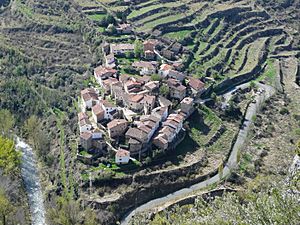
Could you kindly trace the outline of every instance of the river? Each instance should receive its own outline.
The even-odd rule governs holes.
[[[24,183],[27,195],[28,196],[31,215],[32,225],[46,225],[45,213],[45,209],[43,200],[43,196],[39,178],[39,173],[38,173],[36,157],[31,147],[19,138],[17,136],[16,141],[16,146],[18,150],[22,152],[21,167],[21,173]]]

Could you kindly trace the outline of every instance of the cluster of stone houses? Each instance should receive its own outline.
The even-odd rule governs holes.
[[[204,83],[198,79],[190,76],[176,69],[178,65],[164,64],[159,64],[156,60],[155,46],[160,42],[154,40],[146,40],[144,43],[144,59],[149,61],[141,61],[132,63],[132,67],[139,71],[139,76],[133,76],[125,74],[120,74],[117,68],[115,56],[122,55],[135,50],[133,44],[106,44],[103,46],[104,58],[104,63],[94,69],[94,77],[97,83],[97,88],[88,88],[81,91],[81,111],[78,116],[80,135],[80,141],[81,147],[87,151],[102,151],[107,145],[105,139],[109,141],[113,148],[117,150],[116,157],[116,163],[127,163],[131,156],[139,155],[145,151],[153,147],[163,149],[168,149],[176,139],[179,134],[183,129],[183,123],[190,115],[193,111],[194,99],[198,97],[204,90]],[[163,84],[169,87],[169,94],[165,97],[160,96],[160,88]],[[158,74],[162,80],[159,81],[151,80],[151,74]],[[180,103],[176,110],[172,109],[173,99]]]

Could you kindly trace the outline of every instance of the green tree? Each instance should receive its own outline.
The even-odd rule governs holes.
[[[8,224],[7,221],[7,219],[9,216],[14,210],[14,208],[12,204],[7,197],[5,193],[1,188],[0,191],[0,210],[1,222],[0,224],[4,225]]]
[[[168,95],[170,90],[169,91],[169,87],[165,84],[163,84],[160,88],[160,94],[164,96],[167,96]]]
[[[250,85],[251,90],[256,90],[257,89],[257,85],[253,80],[252,82],[251,80]]]
[[[142,42],[138,39],[136,39],[134,43],[134,53],[136,58],[138,58],[142,56],[143,52],[143,46]]]
[[[106,30],[106,32],[107,32],[112,35],[113,35],[117,34],[117,30],[115,26],[116,25],[110,24],[109,24]]]
[[[13,127],[15,123],[15,120],[13,116],[10,112],[10,111],[3,109],[4,110],[0,110],[0,135],[7,136],[9,135],[9,132]]]
[[[59,197],[56,202],[56,205],[50,209],[49,214],[49,219],[52,224],[67,225],[79,225],[80,223],[80,218],[81,218],[79,205],[77,201],[71,200],[67,200],[62,197]]]
[[[96,225],[98,224],[96,216],[96,213],[91,209],[89,208],[85,210],[85,218],[84,225]]]
[[[151,76],[151,80],[154,81],[161,81],[161,76],[158,74],[154,74],[152,75]]]
[[[17,170],[20,163],[20,153],[16,151],[15,146],[13,140],[0,136],[0,168],[2,168],[3,169],[5,173],[13,173]]]
[[[49,150],[49,145],[50,145],[48,136],[46,132],[42,128],[42,122],[37,116],[33,115],[26,120],[24,124],[23,129],[25,137],[27,137],[29,141],[33,146],[34,150],[37,152],[38,156],[43,158],[44,160]]]

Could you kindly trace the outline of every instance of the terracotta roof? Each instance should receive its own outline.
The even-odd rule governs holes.
[[[160,70],[164,71],[171,70],[173,67],[170,65],[166,64],[162,64],[160,67]]]
[[[127,124],[127,121],[123,119],[115,119],[113,120],[107,124],[107,128],[110,129],[111,129],[115,127],[123,124]]]
[[[146,116],[141,116],[140,120],[144,122],[149,121],[154,121],[152,122],[157,123],[161,120],[155,116],[151,115],[144,115]]]
[[[104,111],[101,105],[100,104],[96,104],[96,105],[92,107],[92,110],[95,115],[104,114]]]
[[[140,62],[136,62],[132,63],[133,68],[134,67],[141,68],[146,68],[150,69],[155,70],[155,66],[150,62],[144,61],[138,61]]]
[[[122,149],[120,149],[116,152],[116,156],[119,157],[129,157],[130,156],[130,152],[126,150]]]
[[[90,132],[83,132],[80,134],[80,138],[84,139],[85,140],[90,140],[88,139],[92,138],[92,133]]]
[[[151,128],[153,128],[156,124],[156,122],[154,122],[151,120],[146,120],[148,121],[144,121],[143,124],[148,127]]]
[[[141,144],[141,142],[133,138],[130,138],[128,142],[128,144]]]
[[[89,93],[95,93],[96,95],[96,90],[93,88],[87,88],[81,91],[81,95]]]
[[[147,133],[137,128],[131,128],[126,132],[126,136],[130,136],[132,138],[136,139],[140,141],[146,139],[147,137]]]
[[[89,117],[85,114],[87,113],[81,112],[79,113],[78,114],[78,121],[80,121],[80,120],[88,118]]]
[[[155,101],[156,97],[154,96],[149,95],[145,95],[143,99],[143,102],[146,103],[152,104],[156,102]]]
[[[144,98],[144,96],[140,94],[135,94],[137,95],[130,95],[129,100],[132,102],[138,103],[139,102]]]
[[[88,118],[86,118],[79,121],[79,123],[80,126],[83,126],[87,124],[87,125],[91,125],[91,123]]]
[[[154,89],[158,88],[159,84],[159,81],[151,81],[147,83],[143,86],[150,90],[154,90]]]
[[[108,101],[106,100],[101,100],[101,104],[105,107],[110,107],[111,108],[116,106],[114,105]]]
[[[114,85],[120,82],[119,81],[119,80],[113,77],[109,77],[109,78],[102,81],[103,84],[107,86],[111,84]]]
[[[145,76],[140,77],[139,76],[136,80],[141,83],[146,83],[150,81],[151,81],[151,77],[149,76],[143,75]]]
[[[164,134],[167,136],[169,136],[174,135],[175,131],[176,130],[172,127],[167,126],[163,126],[161,130],[158,132]]]
[[[123,83],[127,81],[129,78],[130,80],[130,75],[126,74],[121,74],[119,77],[119,81]]]
[[[142,84],[133,80],[129,80],[125,82],[125,86],[127,86],[127,88],[138,87],[142,86],[140,85]]]
[[[201,81],[198,79],[193,77],[189,77],[189,84],[191,87],[192,88],[197,91],[199,91],[205,87],[205,84]]]
[[[155,140],[160,142],[164,144],[168,144],[168,141],[161,135],[159,135],[154,138]]]
[[[101,66],[100,66],[96,68],[95,67],[94,72],[97,77],[101,77],[105,76],[109,74],[116,74],[117,72],[117,70]]]
[[[81,91],[81,96],[85,102],[86,101],[93,99],[91,100],[98,100],[98,95],[95,90],[96,89],[90,88],[88,88]]]
[[[158,40],[154,39],[149,39],[147,40],[146,40],[142,43],[145,44],[151,44],[156,45],[160,42]]]
[[[149,131],[150,133],[152,129],[147,126],[143,125],[139,125],[141,126],[138,126],[138,130],[139,129],[147,133],[148,135]]]

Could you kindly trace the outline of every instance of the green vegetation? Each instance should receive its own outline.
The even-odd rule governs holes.
[[[212,110],[207,107],[203,106],[201,110],[197,110],[188,120],[190,134],[189,134],[192,139],[200,146],[204,147],[209,141],[212,136],[217,132],[220,127],[222,123],[221,119],[217,117],[217,116]]]
[[[13,127],[15,123],[15,120],[13,116],[10,112],[10,111],[3,109],[4,110],[0,110],[0,135],[3,135],[8,136],[10,131]]]
[[[93,15],[88,15],[87,17],[92,20],[96,21],[100,21],[99,22],[105,19],[107,16],[106,14],[91,14]],[[111,21],[106,22],[108,23]]]
[[[11,217],[14,210],[14,206],[13,205],[8,198],[5,192],[1,189],[0,190],[0,224],[3,225],[7,225],[9,224],[8,219],[9,218]]]
[[[12,173],[16,173],[18,170],[20,162],[20,153],[16,151],[14,142],[11,140],[0,135],[0,168],[4,170],[4,172],[8,174]]]
[[[274,66],[274,59],[268,59],[267,62],[267,66],[265,72],[257,79],[258,81],[266,79],[268,81],[269,81],[272,85],[276,76],[276,68]]]
[[[140,58],[142,56],[143,52],[143,45],[141,41],[137,39],[136,39],[134,43],[134,53],[136,58]]]
[[[159,90],[161,95],[166,96],[168,95],[170,90],[169,91],[169,87],[165,84],[163,84],[160,88]]]
[[[262,185],[257,187],[255,192],[249,188],[249,190],[232,194],[226,194],[222,197],[218,197],[211,202],[207,202],[200,198],[197,199],[194,205],[187,205],[180,207],[176,206],[173,210],[165,211],[156,215],[153,220],[147,219],[146,215],[136,215],[131,223],[133,225],[138,224],[161,225],[169,225],[173,224],[177,225],[182,224],[208,224],[212,225],[216,224],[298,224],[300,206],[297,200],[297,197],[292,194],[286,194],[297,187],[293,186],[287,187],[281,184],[269,184],[265,182]]]
[[[164,36],[168,38],[177,40],[178,41],[182,40],[190,35],[192,31],[188,30],[184,30],[182,31],[174,32],[166,33]]]
[[[47,160],[47,154],[49,153],[50,149],[50,145],[49,138],[46,132],[42,127],[42,123],[41,119],[34,115],[33,115],[25,121],[23,128],[24,137],[26,137],[31,145],[33,146],[33,148],[37,153],[38,157],[39,157],[44,160]]]

